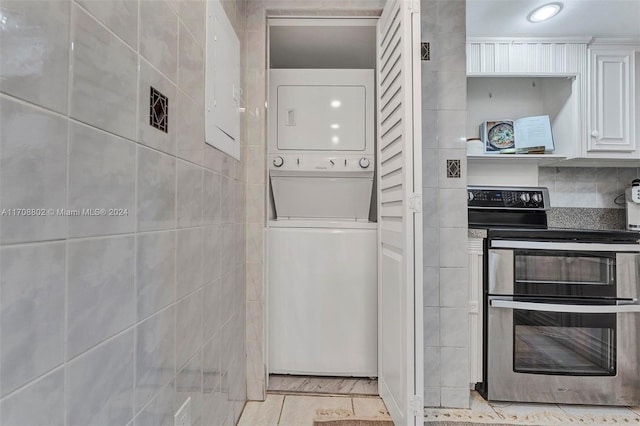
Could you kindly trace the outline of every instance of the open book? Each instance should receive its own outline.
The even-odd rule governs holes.
[[[515,120],[496,120],[483,122],[480,127],[480,137],[484,143],[485,153],[542,153],[554,151],[554,144],[549,115],[537,116],[525,117]]]

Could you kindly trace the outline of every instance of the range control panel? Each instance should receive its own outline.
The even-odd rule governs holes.
[[[468,207],[475,209],[502,209],[525,210],[547,210],[549,207],[549,198],[548,189],[543,187],[536,188],[504,187],[490,187],[468,186]]]

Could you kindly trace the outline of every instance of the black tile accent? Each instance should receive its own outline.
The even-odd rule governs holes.
[[[428,42],[422,42],[421,45],[421,60],[428,61],[430,60],[430,43]]]
[[[152,86],[150,88],[150,119],[149,124],[153,127],[158,129],[168,134],[168,98]]]
[[[447,178],[460,178],[461,176],[461,162],[459,159],[453,160],[448,159],[447,161],[446,159],[447,173]]]

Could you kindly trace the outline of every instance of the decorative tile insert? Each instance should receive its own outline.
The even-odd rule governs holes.
[[[153,127],[158,129],[168,134],[168,98],[152,86],[150,88],[150,120],[149,124]]]
[[[447,178],[460,178],[461,176],[461,164],[460,160],[456,159],[457,160],[448,160],[450,159],[446,160],[447,172]]]
[[[428,61],[430,60],[430,43],[428,42],[422,42],[421,45],[421,60]]]

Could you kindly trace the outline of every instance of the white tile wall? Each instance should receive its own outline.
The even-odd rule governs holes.
[[[178,17],[165,0],[140,0],[140,54],[166,76],[173,81],[177,83],[178,61]]]
[[[70,19],[70,2],[58,1],[36,0],[37,1],[3,1],[0,6],[3,17],[13,31],[3,31],[0,41],[0,72],[3,76],[0,80],[0,91],[66,115],[68,103],[69,41]]]
[[[7,425],[44,425],[48,424],[63,425],[65,412],[64,407],[64,368],[59,368],[43,376],[21,391],[14,393],[0,402],[1,423]]]
[[[85,125],[73,121],[69,127],[69,170],[68,209],[86,209],[98,206],[109,208],[126,209],[127,212],[133,212],[135,207],[135,143]],[[124,214],[107,216],[80,216],[68,221],[68,236],[75,237],[130,233],[135,231],[134,215]]]
[[[1,97],[0,102],[1,125],[0,133],[0,209],[20,209],[27,208],[42,209],[66,207],[66,184],[67,142],[68,134],[66,118],[20,102],[13,98]],[[65,217],[46,215],[20,216],[7,214],[0,216],[0,242],[5,243],[17,243],[60,239],[66,235],[66,221]]]
[[[421,0],[421,21],[422,41],[430,43],[431,61],[422,61],[423,173],[424,270],[425,384],[425,406],[443,406],[469,408],[468,299],[466,187],[467,183],[465,139],[466,103],[465,8],[466,0]],[[461,178],[447,178],[446,160],[459,160],[461,164]]]
[[[73,45],[71,57],[70,117],[123,137],[135,140],[136,117],[137,73],[138,57],[135,51],[106,28],[77,4],[72,4],[71,41]]]
[[[78,0],[78,3],[83,7],[98,20],[134,49],[137,49],[138,37],[138,5],[136,1],[122,0]]]
[[[204,144],[204,112],[203,108],[205,1],[196,0],[74,0],[36,1],[0,0],[0,12],[5,19],[0,45],[0,209],[43,208],[46,214],[32,216],[0,215],[0,425],[147,425],[172,424],[174,411],[191,396],[194,425],[234,425],[246,400],[245,327],[246,318],[245,295],[245,165]],[[149,126],[150,85],[169,98],[168,133]],[[126,210],[122,216],[66,216],[46,213],[47,209],[116,208]],[[232,19],[246,50],[244,0],[232,3]]]
[[[136,379],[135,383],[136,405],[137,412],[174,377],[176,366],[175,346],[176,332],[175,311],[174,307],[170,307],[140,323],[136,327]]]
[[[65,295],[65,247],[63,243],[50,243],[39,245],[23,245],[4,247],[0,250],[0,268],[2,272],[0,279],[0,333],[2,340],[0,351],[0,371],[1,392],[3,397],[28,382],[59,365],[64,361],[64,338],[65,326],[64,317]],[[33,264],[34,259],[38,259],[40,267],[34,269]]]
[[[74,240],[67,243],[68,256],[67,287],[67,360],[72,358],[134,324],[135,320],[134,255],[134,246],[135,238],[131,236]]]

